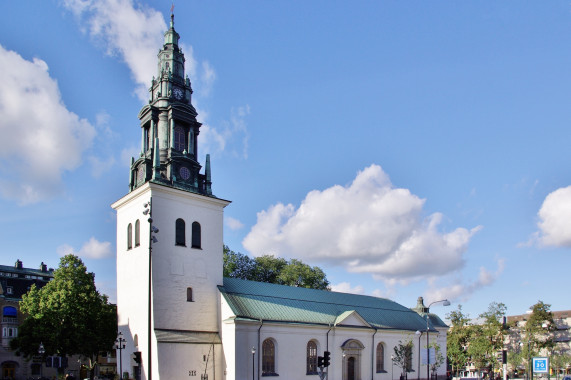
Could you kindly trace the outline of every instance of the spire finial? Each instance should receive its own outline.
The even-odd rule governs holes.
[[[171,20],[170,27],[173,28],[174,26],[174,1],[171,6]]]

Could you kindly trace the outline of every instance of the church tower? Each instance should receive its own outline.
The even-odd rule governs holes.
[[[179,36],[174,27],[174,15],[171,14],[170,28],[165,32],[163,45],[158,54],[157,76],[152,79],[149,91],[149,103],[142,108],[138,115],[141,127],[141,151],[139,157],[131,159],[129,193],[112,205],[117,212],[117,301],[119,330],[125,340],[125,347],[122,351],[122,371],[134,379],[185,379],[192,378],[223,379],[223,358],[220,337],[220,295],[216,286],[223,284],[223,209],[231,202],[215,197],[212,192],[210,158],[207,154],[203,173],[198,158],[198,137],[201,125],[196,119],[197,113],[191,102],[193,93],[190,80],[185,74],[185,57],[179,46]]]

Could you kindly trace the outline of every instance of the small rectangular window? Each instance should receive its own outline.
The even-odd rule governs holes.
[[[7,294],[11,295],[12,293],[13,295],[13,287],[9,286],[8,286],[6,290],[7,290]]]
[[[187,289],[187,302],[193,302],[193,298],[192,289],[193,288],[189,287]]]

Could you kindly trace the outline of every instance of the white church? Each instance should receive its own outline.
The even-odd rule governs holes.
[[[383,298],[269,284],[223,277],[223,210],[230,202],[212,194],[210,159],[207,154],[203,172],[198,156],[198,138],[201,125],[196,119],[197,113],[191,102],[193,92],[189,78],[185,77],[184,56],[178,45],[179,37],[171,14],[170,28],[165,32],[163,46],[158,55],[157,77],[152,79],[149,103],[139,111],[141,130],[141,154],[131,162],[129,193],[112,205],[117,212],[117,298],[119,331],[126,340],[126,348],[117,353],[119,370],[130,379],[248,380],[265,378],[351,380],[398,380],[402,370],[391,361],[395,346],[410,341],[413,345],[407,378],[427,379],[426,350],[427,334],[431,344],[436,342],[446,358],[446,332],[448,328],[438,316],[430,314],[420,297],[417,307],[412,309]],[[318,367],[326,352],[330,355],[330,366]],[[445,363],[436,370],[440,379],[446,373]]]

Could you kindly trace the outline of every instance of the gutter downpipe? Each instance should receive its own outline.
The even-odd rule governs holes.
[[[259,359],[261,355],[260,344],[260,331],[263,325],[263,319],[259,319],[260,325],[258,329],[258,342],[257,346],[258,353],[257,368],[258,374],[257,378],[260,379],[260,361]]]
[[[375,336],[379,329],[375,328],[375,331],[373,335],[372,336],[372,342],[371,365],[371,380],[375,379],[374,378],[374,362],[375,346],[374,344],[375,340]]]
[[[328,336],[330,331],[332,330],[333,326],[332,324],[329,324],[329,329],[327,333],[326,334],[326,351],[329,351],[329,336]],[[326,378],[329,379],[329,367],[327,367],[327,369]]]

